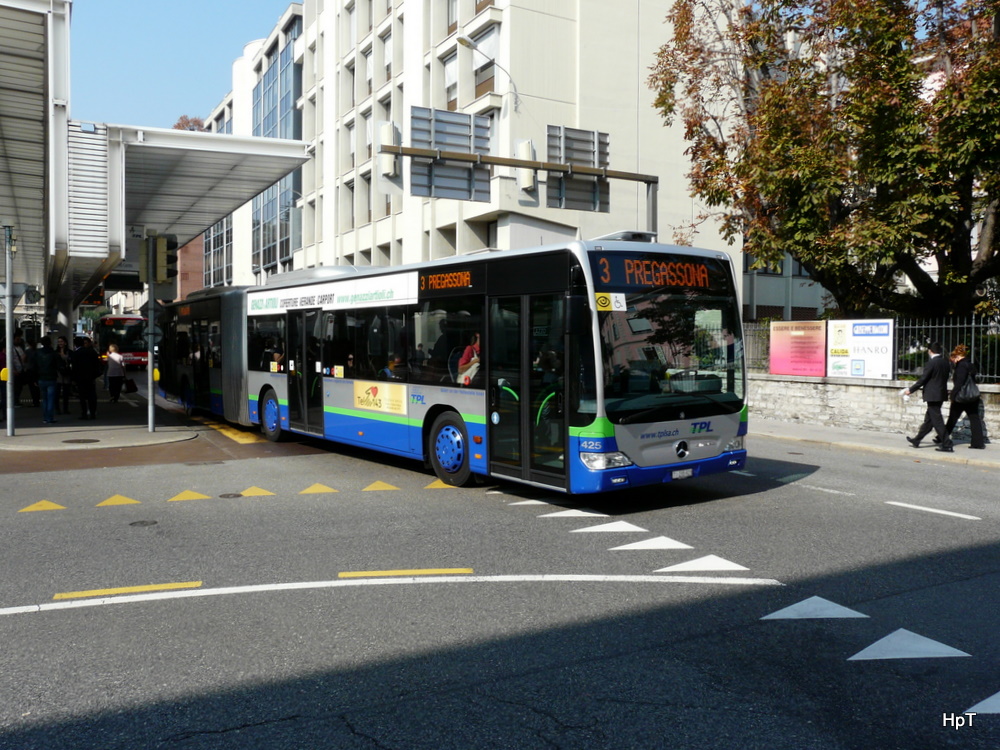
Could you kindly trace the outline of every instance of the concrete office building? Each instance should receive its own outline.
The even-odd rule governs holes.
[[[260,283],[274,273],[324,265],[391,266],[491,248],[514,249],[573,238],[588,238],[623,230],[656,228],[665,242],[686,231],[692,244],[734,252],[709,223],[689,231],[701,209],[687,192],[685,145],[680,128],[666,128],[645,82],[656,51],[665,40],[669,0],[308,0],[290,5],[266,38],[249,43],[233,67],[233,89],[205,121],[214,132],[302,137],[312,155],[302,168],[205,235],[205,285]],[[644,182],[479,163],[497,157],[599,168],[659,178],[653,213]],[[464,162],[379,154],[381,144],[464,154]]]

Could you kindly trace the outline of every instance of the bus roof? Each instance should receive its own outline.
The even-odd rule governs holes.
[[[621,232],[590,240],[574,240],[527,248],[504,250],[491,248],[429,261],[390,267],[380,266],[365,267],[345,266],[325,266],[309,269],[302,269],[273,276],[266,283],[265,288],[281,288],[306,284],[348,276],[364,277],[368,275],[402,273],[423,269],[483,262],[499,257],[520,257],[551,252],[569,251],[581,256],[588,252],[597,250],[612,251],[661,251],[702,257],[711,256],[727,261],[732,259],[723,251],[650,242],[651,234],[643,232]],[[265,287],[245,287],[248,292]]]

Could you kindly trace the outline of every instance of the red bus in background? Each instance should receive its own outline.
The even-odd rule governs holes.
[[[112,342],[117,345],[126,367],[146,368],[148,364],[148,354],[146,334],[147,319],[139,315],[104,315],[96,321],[94,329],[94,344],[101,357],[102,362],[106,361],[109,346]]]

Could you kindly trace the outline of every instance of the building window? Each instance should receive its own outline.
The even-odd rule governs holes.
[[[477,14],[490,7],[494,6],[494,0],[477,0],[475,11]]]
[[[346,42],[347,48],[353,48],[357,39],[357,22],[355,8],[353,5],[347,9],[347,18],[346,31],[348,35]]]
[[[496,25],[490,27],[487,31],[473,39],[477,49],[473,51],[475,87],[475,98],[494,91],[495,69],[495,61],[498,51],[499,34]]]
[[[453,111],[457,110],[458,91],[458,60],[457,53],[453,53],[448,57],[443,60],[444,82],[445,91],[446,107],[449,111]]]
[[[371,182],[370,174],[361,175],[360,195],[360,199],[362,203],[359,214],[365,219],[364,223],[370,224],[372,220],[372,205]]]
[[[450,34],[454,33],[457,29],[458,25],[458,0],[446,0],[447,6],[447,33]]]
[[[387,33],[382,37],[383,49],[383,57],[385,69],[386,81],[391,80],[392,76],[393,58],[393,54],[392,37],[391,33]]]
[[[373,91],[373,77],[372,56],[372,52],[369,48],[363,55],[364,61],[367,90],[368,95],[371,95]]]
[[[356,150],[355,131],[353,123],[349,123],[345,128],[346,142],[346,151],[348,159],[347,165],[349,170],[355,166]]]
[[[758,260],[751,253],[743,252],[744,262],[744,273],[755,273],[759,275],[776,276],[783,276],[784,263],[780,262],[762,267],[758,268],[753,268],[754,263]]]
[[[346,109],[352,108],[355,104],[355,67],[352,65],[345,67],[345,74],[344,81],[346,97]]]
[[[366,159],[370,160],[372,157],[373,131],[373,125],[371,113],[369,112],[363,115],[363,121],[365,132],[366,154]]]
[[[232,214],[214,225],[204,233],[204,263],[203,286],[207,288],[233,284],[232,253]]]
[[[354,181],[349,181],[344,185],[345,218],[346,226],[345,228],[349,230],[355,228],[355,198]]]

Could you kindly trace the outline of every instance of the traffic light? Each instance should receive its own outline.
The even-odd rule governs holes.
[[[178,275],[177,263],[178,259],[178,243],[175,235],[162,235],[156,237],[155,272],[155,283],[160,284],[166,284],[173,283],[173,279]]]

